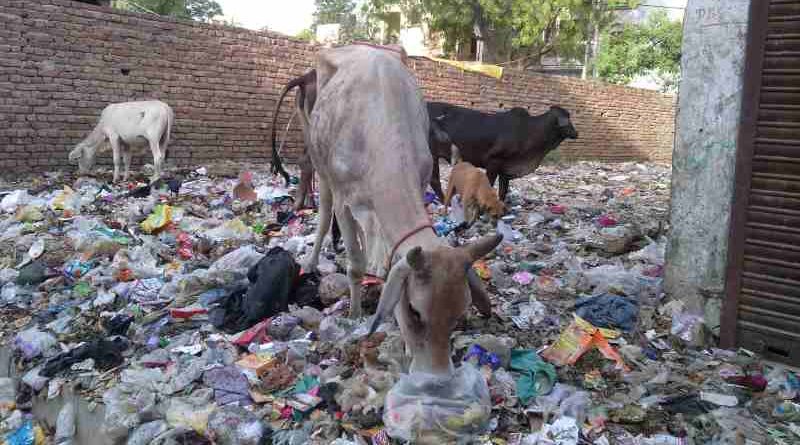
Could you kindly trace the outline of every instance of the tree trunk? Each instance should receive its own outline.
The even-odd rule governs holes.
[[[591,62],[592,69],[592,77],[597,79],[598,75],[597,58],[598,56],[600,35],[599,28],[599,23],[595,22],[594,27],[593,33],[592,48],[592,64]]]

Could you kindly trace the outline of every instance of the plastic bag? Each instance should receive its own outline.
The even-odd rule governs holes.
[[[43,445],[45,442],[44,432],[40,426],[35,426],[31,420],[26,420],[22,425],[15,430],[5,435],[5,440],[2,445]]]
[[[577,445],[580,434],[579,424],[574,417],[560,417],[551,424],[545,424],[540,432],[535,434],[530,437],[525,439],[524,445]]]
[[[9,305],[17,303],[17,286],[13,283],[9,282],[3,286],[0,290],[0,301],[4,304]]]
[[[561,401],[559,407],[559,413],[563,418],[564,416],[573,418],[577,420],[579,424],[583,424],[587,417],[591,401],[589,393],[584,391],[577,391]]]
[[[140,225],[140,226],[144,232],[150,234],[158,231],[164,228],[172,222],[172,214],[173,210],[171,206],[163,204],[155,207],[151,215],[148,216]]]
[[[75,436],[76,430],[76,413],[74,404],[67,401],[62,407],[57,417],[56,426],[55,443],[59,444],[70,440]]]
[[[253,245],[246,245],[232,251],[223,256],[213,263],[209,269],[209,272],[231,270],[241,270],[246,271],[251,267],[257,264],[264,256],[264,255],[256,251]]]
[[[605,358],[615,361],[618,369],[627,369],[621,356],[608,342],[603,335],[603,330],[596,328],[575,314],[575,318],[569,326],[563,330],[556,341],[542,352],[543,358],[559,366],[574,365],[585,353],[594,348],[598,349]]]
[[[662,239],[657,242],[650,240],[650,244],[638,251],[633,252],[629,255],[629,259],[643,261],[650,264],[663,266],[665,262],[666,240]]]
[[[145,279],[136,280],[131,286],[129,290],[128,297],[130,300],[143,305],[157,305],[171,301],[168,299],[161,298],[160,291],[164,285],[162,278],[147,278]]]
[[[126,445],[150,445],[155,438],[169,429],[169,425],[163,420],[157,420],[142,424],[135,429],[128,438]]]
[[[53,210],[63,210],[65,214],[75,214],[79,213],[83,204],[82,201],[81,195],[77,193],[68,186],[65,185],[63,190],[57,193],[50,205]]]
[[[263,438],[269,434],[270,428],[254,414],[239,406],[225,406],[213,412],[210,416],[208,422],[208,428],[216,444],[224,445],[258,445],[262,443]]]
[[[21,332],[15,337],[14,344],[15,349],[21,351],[24,358],[29,360],[43,354],[50,349],[56,346],[57,340],[52,334],[38,330],[38,328],[34,327]]]
[[[680,303],[673,306],[672,315],[671,335],[676,336],[687,342],[693,342],[699,333],[701,327],[704,322],[704,318],[702,314],[698,313],[694,313],[685,308],[685,305]]]
[[[608,293],[621,293],[628,296],[637,297],[639,293],[640,287],[636,274],[628,271],[619,263],[614,265],[603,265],[584,271],[584,275],[587,279],[588,285],[594,288],[593,295],[598,295]]]
[[[520,240],[524,237],[519,231],[512,228],[512,227],[501,220],[498,220],[497,224],[496,233],[503,235],[503,243],[512,243]]]
[[[488,427],[492,406],[487,385],[479,370],[472,365],[464,364],[450,376],[445,377],[422,373],[404,374],[387,395],[383,419],[389,436],[416,443],[437,443],[469,438],[485,431]]]
[[[532,326],[536,326],[544,320],[547,312],[546,306],[542,303],[532,297],[529,302],[518,305],[518,315],[514,315],[510,317],[513,323],[520,329],[528,330]]]
[[[451,206],[448,213],[448,218],[452,221],[457,224],[462,224],[465,220],[464,208],[460,200],[460,195],[456,195],[451,198]]]
[[[157,266],[158,260],[146,245],[132,247],[127,252],[128,266],[129,268],[136,278],[146,278],[159,277],[163,274],[163,270]]]
[[[253,239],[253,233],[239,218],[230,220],[215,228],[205,232],[205,237],[214,242],[220,242],[228,240],[236,240],[245,241]]]
[[[15,220],[22,222],[33,222],[40,221],[44,219],[44,215],[40,206],[30,204],[23,207],[18,208],[15,214]]]
[[[140,423],[142,419],[154,412],[156,400],[152,392],[145,390],[139,390],[123,391],[121,385],[110,389],[103,394],[103,402],[105,406],[105,415],[103,423],[103,430],[111,439],[120,439],[127,436],[130,429],[135,427]]]
[[[321,320],[319,328],[319,337],[321,341],[335,342],[339,342],[353,332],[357,325],[357,321],[341,317],[334,315],[325,317]]]
[[[175,397],[169,400],[169,404],[166,413],[166,419],[169,424],[174,427],[185,427],[190,428],[200,434],[204,435],[208,426],[209,417],[216,408],[216,406],[211,400],[212,390],[201,390],[196,392],[190,397]]]
[[[0,417],[4,417],[9,412],[16,406],[16,385],[13,379],[9,378],[0,378]]]
[[[47,383],[49,379],[40,375],[41,368],[43,367],[39,366],[30,370],[23,376],[22,381],[31,388],[35,391],[39,391],[44,388]]]
[[[19,275],[19,273],[17,270],[10,268],[0,269],[0,284],[10,283],[15,282]]]
[[[16,190],[6,195],[5,195],[0,203],[0,211],[7,213],[11,213],[15,211],[17,207],[26,204],[32,197],[28,195],[27,190]]]
[[[144,369],[126,369],[121,372],[121,382],[130,386],[148,390],[149,391],[157,391],[160,387],[167,379],[162,370],[158,368],[148,368]]]
[[[530,400],[540,395],[549,393],[552,389],[556,380],[556,372],[554,366],[545,362],[532,350],[511,350],[511,358],[510,369],[520,374],[516,382],[517,396],[523,405],[527,405]]]

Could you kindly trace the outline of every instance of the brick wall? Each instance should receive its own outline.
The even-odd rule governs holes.
[[[258,32],[131,13],[64,0],[3,0],[0,4],[0,170],[7,173],[45,170],[68,166],[67,151],[89,133],[103,107],[109,103],[133,100],[160,99],[170,104],[177,113],[171,145],[169,159],[185,166],[223,159],[268,162],[272,113],[281,88],[289,79],[310,69],[316,48],[301,41],[270,32]],[[544,111],[548,105],[558,103],[570,110],[582,138],[562,146],[564,158],[669,161],[672,151],[674,106],[672,97],[651,92],[565,78],[508,71],[500,81],[423,59],[410,59],[427,97],[488,110],[518,106],[529,107],[532,113]],[[291,158],[303,145],[297,124],[290,133],[285,153]],[[282,131],[293,107],[285,105],[279,123]]]

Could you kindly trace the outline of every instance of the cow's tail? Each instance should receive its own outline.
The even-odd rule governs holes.
[[[296,87],[304,88],[305,76],[301,76],[290,81],[282,91],[273,116],[271,137],[272,147],[272,153],[271,172],[274,174],[280,174],[284,177],[287,187],[290,182],[290,176],[283,167],[279,152],[277,146],[277,122],[278,116],[283,100],[290,90]]]

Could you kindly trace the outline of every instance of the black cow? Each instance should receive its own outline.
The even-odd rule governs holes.
[[[486,170],[490,182],[493,186],[496,178],[500,176],[499,197],[504,200],[508,191],[510,179],[518,178],[534,172],[548,153],[559,146],[564,139],[575,139],[579,136],[571,122],[569,111],[555,105],[542,115],[532,116],[524,108],[513,108],[508,111],[491,114],[440,102],[428,102],[428,112],[431,120],[430,149],[434,159],[431,186],[442,200],[443,196],[439,175],[438,158],[444,158],[450,163],[452,145],[456,146],[462,159]]]

